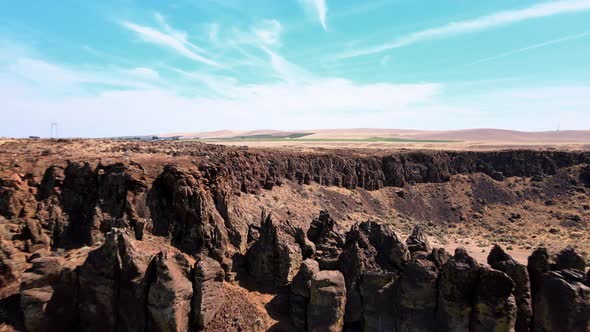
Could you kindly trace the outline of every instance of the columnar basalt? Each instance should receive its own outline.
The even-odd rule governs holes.
[[[0,172],[0,286],[4,292],[12,287],[19,298],[24,328],[30,331],[183,331],[205,329],[222,319],[231,320],[227,299],[237,296],[231,290],[243,285],[286,296],[284,313],[298,330],[316,331],[558,331],[589,331],[590,314],[590,277],[584,257],[570,247],[552,257],[547,249],[535,249],[525,267],[496,245],[489,254],[487,268],[459,247],[452,256],[429,241],[428,220],[413,229],[408,239],[402,239],[397,229],[412,229],[385,203],[406,200],[411,209],[414,183],[438,184],[464,176],[473,189],[465,200],[480,212],[493,204],[512,205],[547,187],[547,192],[534,197],[549,208],[553,203],[545,198],[562,186],[579,196],[586,195],[588,152],[530,151],[461,152],[407,151],[369,154],[295,153],[199,145],[190,151],[172,151],[166,160],[151,164],[145,159],[140,163],[128,159],[51,161],[38,172]],[[305,218],[294,213],[296,202],[279,202],[281,190],[295,192],[305,203]],[[379,202],[368,192],[391,186],[406,187],[377,193],[393,196],[392,200]],[[565,168],[572,172],[562,183],[541,182]],[[261,330],[265,323],[255,318],[239,326],[245,330]],[[579,212],[580,216],[567,216],[561,220],[582,228],[586,214]],[[124,147],[148,154],[161,151],[138,144]],[[507,185],[517,186],[531,182],[536,184],[520,191],[520,196]],[[380,218],[368,221],[367,215],[382,210]],[[319,188],[317,197],[309,194],[305,188]],[[425,204],[417,208],[435,210],[436,204]],[[327,186],[339,187],[327,198]],[[540,181],[514,178],[540,176]],[[520,216],[514,214],[507,222],[518,222]],[[433,192],[443,202],[445,193]],[[246,316],[242,311],[234,325]],[[453,212],[463,208],[452,205]]]

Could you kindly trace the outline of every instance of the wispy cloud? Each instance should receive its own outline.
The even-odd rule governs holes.
[[[145,67],[127,68],[110,67],[92,68],[70,68],[55,64],[42,59],[21,56],[5,68],[0,68],[0,74],[7,74],[15,83],[15,85],[24,84],[44,93],[57,95],[68,94],[75,92],[84,94],[86,90],[85,85],[107,85],[113,87],[127,89],[143,89],[154,88],[159,77],[159,73],[153,69]]]
[[[206,52],[201,48],[188,41],[186,34],[185,32],[175,30],[166,23],[164,19],[160,14],[156,13],[155,16],[162,30],[147,26],[141,25],[127,21],[122,21],[121,25],[127,29],[134,32],[144,41],[174,50],[184,56],[191,59],[211,66],[222,67],[222,65],[215,61],[201,54]]]
[[[299,0],[300,4],[304,7],[304,10],[314,15],[325,31],[327,29],[327,13],[328,9],[327,7],[326,0]]]
[[[255,25],[252,29],[253,32],[259,40],[263,43],[267,45],[275,45],[280,46],[281,42],[281,38],[282,26],[279,21],[273,19],[271,20],[264,20]]]
[[[582,33],[563,37],[535,44],[512,50],[498,54],[493,56],[487,57],[469,63],[465,66],[470,66],[487,62],[507,57],[516,54],[526,52],[532,50],[549,46],[562,43],[569,41],[578,39],[588,37],[590,36],[590,31]]]
[[[534,5],[526,8],[499,12],[473,19],[449,23],[441,26],[420,31],[408,34],[390,42],[341,54],[336,58],[349,58],[379,53],[393,49],[407,46],[428,40],[487,30],[493,28],[523,21],[568,13],[590,10],[590,0],[566,0],[560,1],[548,2]]]

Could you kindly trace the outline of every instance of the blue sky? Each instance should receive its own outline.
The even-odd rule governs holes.
[[[59,122],[60,135],[89,137],[230,129],[397,128],[431,129],[496,128],[527,130],[554,130],[559,122],[561,129],[590,129],[590,0],[576,0],[543,2],[519,0],[485,1],[449,0],[444,1],[390,0],[215,0],[27,1],[7,1],[0,12],[0,136],[48,135],[50,122]]]

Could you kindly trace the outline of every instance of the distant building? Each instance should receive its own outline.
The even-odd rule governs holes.
[[[38,136],[29,136],[29,139],[40,139],[40,137]]]

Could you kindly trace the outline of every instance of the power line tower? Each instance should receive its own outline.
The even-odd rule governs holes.
[[[59,138],[58,137],[58,123],[56,122],[52,122],[50,126],[50,138],[53,139]]]

